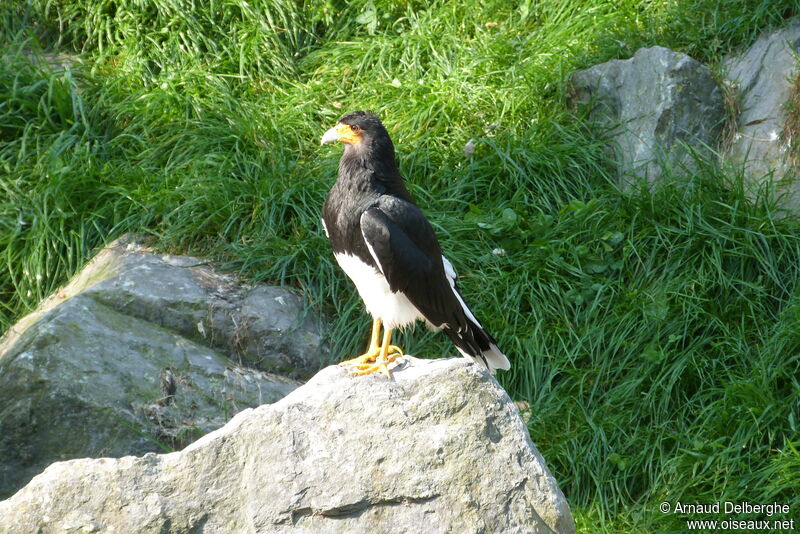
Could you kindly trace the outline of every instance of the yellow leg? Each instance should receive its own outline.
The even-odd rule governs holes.
[[[374,362],[380,352],[380,346],[378,342],[381,328],[381,318],[377,318],[373,320],[373,325],[370,343],[365,353],[352,359],[340,362],[340,365],[357,365]]]
[[[379,340],[381,325],[381,318],[377,318],[373,320],[373,329],[372,329],[370,345],[369,344],[368,352],[374,349],[379,349]]]
[[[383,371],[388,377],[392,377],[388,368],[388,364],[393,362],[399,357],[403,355],[401,350],[397,347],[390,344],[392,331],[391,329],[386,329],[384,333],[382,346],[380,347],[380,351],[374,363],[366,363],[355,365],[352,373],[358,376],[369,374],[378,371]]]
[[[340,365],[363,366],[361,365],[371,364],[377,360],[383,347],[378,343],[380,335],[381,321],[380,317],[373,320],[371,340],[366,352],[355,358],[340,362]],[[393,345],[388,345],[388,354],[396,353],[402,357],[402,349]]]

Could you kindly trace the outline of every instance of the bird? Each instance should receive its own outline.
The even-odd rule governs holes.
[[[432,226],[412,198],[398,167],[394,146],[388,132],[377,115],[370,111],[356,111],[343,116],[321,137],[321,144],[341,142],[344,147],[338,170],[338,176],[322,206],[322,224],[338,264],[352,281],[373,320],[370,341],[365,353],[343,362],[356,375],[365,375],[380,371],[391,377],[388,365],[404,354],[401,348],[391,344],[392,331],[422,320],[435,330],[443,330],[464,357],[474,360],[493,373],[498,369],[510,370],[509,361],[466,304],[458,288],[456,270],[444,256]]]

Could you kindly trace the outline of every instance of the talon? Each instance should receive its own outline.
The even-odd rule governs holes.
[[[340,362],[339,365],[343,365],[358,366],[375,362],[380,353],[380,347],[375,347],[374,350],[369,350],[365,353],[361,355],[351,359]]]
[[[370,346],[365,353],[355,358],[341,362],[340,365],[348,365],[353,368],[349,371],[356,376],[361,376],[373,373],[378,371],[382,371],[391,379],[391,375],[388,365],[393,362],[398,358],[403,356],[403,352],[401,348],[390,344],[392,329],[387,329],[384,333],[382,345],[377,344],[380,328],[380,319],[375,319],[373,323],[373,329]]]
[[[383,371],[389,379],[391,375],[388,365],[392,363],[397,359],[403,355],[401,354],[392,354],[383,359],[378,359],[375,363],[367,364],[369,363],[353,365],[354,369],[351,369],[350,373],[356,376],[361,376],[373,373],[379,371]]]
[[[388,350],[388,354],[396,353],[398,358],[399,357],[400,357],[404,355],[404,354],[401,348],[397,346],[391,345],[389,345]]]
[[[350,373],[355,376],[362,376],[373,373],[377,371],[383,371],[390,379],[391,375],[390,372],[386,364],[382,362],[370,365],[365,365],[363,369],[356,370],[356,369],[351,370]]]

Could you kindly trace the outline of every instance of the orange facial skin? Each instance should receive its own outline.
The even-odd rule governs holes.
[[[350,144],[357,144],[361,142],[361,134],[359,129],[355,129],[347,124],[339,123],[334,128],[339,136],[338,141],[344,142]]]

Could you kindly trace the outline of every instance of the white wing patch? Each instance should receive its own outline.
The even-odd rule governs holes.
[[[456,284],[457,276],[456,272],[450,261],[446,257],[442,256],[442,259],[446,276],[450,284],[452,290],[468,319],[469,319],[479,327],[483,328],[479,321],[475,317],[465,303],[455,285]]]
[[[385,272],[376,254],[372,245],[369,241],[364,233],[363,228],[363,219],[367,212],[365,211],[362,215],[360,219],[360,226],[362,234],[362,237],[367,246],[369,252],[379,269],[381,273],[385,276]]]
[[[454,268],[451,263],[446,257],[442,256],[442,259],[446,276],[450,284],[451,288],[455,289],[455,283],[457,279],[457,274]]]

